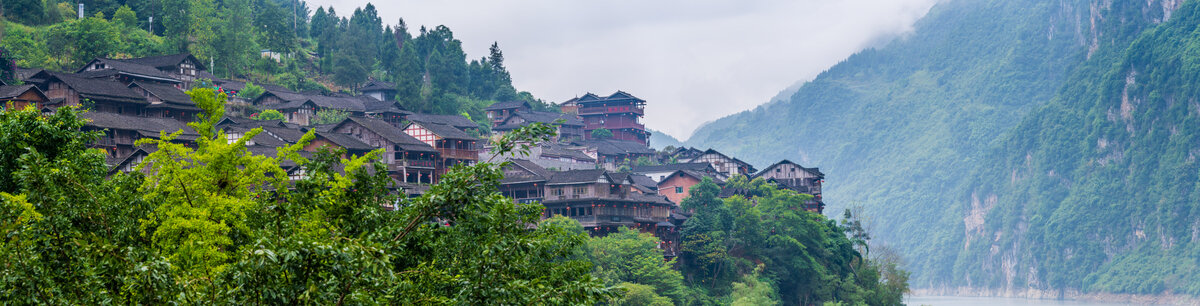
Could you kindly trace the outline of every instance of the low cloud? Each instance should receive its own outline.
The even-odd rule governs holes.
[[[779,91],[799,81],[807,81],[853,53],[881,40],[911,31],[913,24],[938,0],[742,1],[572,1],[548,0],[488,1],[415,1],[405,0],[374,3],[386,23],[395,24],[402,16],[414,33],[421,26],[447,25],[463,43],[469,58],[483,57],[492,41],[499,42],[516,87],[548,101],[559,102],[590,92],[605,95],[621,89],[647,100],[646,125],[684,140],[702,123],[765,103]],[[354,0],[311,0],[313,6],[334,6],[342,17],[368,1]]]

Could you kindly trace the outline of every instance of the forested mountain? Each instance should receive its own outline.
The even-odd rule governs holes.
[[[383,21],[372,4],[339,14],[332,7],[313,10],[303,1],[271,0],[105,0],[83,1],[86,18],[78,19],[76,2],[53,0],[7,0],[0,4],[0,26],[0,46],[9,50],[17,66],[73,72],[96,57],[125,58],[189,52],[205,64],[214,77],[281,85],[297,91],[353,91],[371,79],[397,84],[398,98],[410,111],[446,114],[466,114],[482,122],[484,115],[482,109],[495,101],[525,100],[540,110],[552,109],[527,92],[519,92],[513,88],[498,42],[494,43],[487,56],[469,59],[451,30],[445,26],[409,28],[403,20]]]
[[[958,282],[1019,288],[1026,287],[1041,289],[1078,288],[1083,290],[1138,294],[1166,293],[1200,295],[1200,194],[1200,165],[1196,161],[1200,153],[1200,62],[1200,2],[1188,1],[1164,24],[1141,34],[1129,47],[1098,53],[1075,73],[1052,102],[1030,114],[987,154],[956,202],[967,215],[965,227],[965,244],[953,246],[964,250],[957,259],[953,275]]]
[[[965,184],[980,165],[995,163],[988,148],[998,146],[999,152],[1007,152],[1001,136],[1031,132],[1017,125],[1032,111],[1046,105],[1069,82],[1093,83],[1076,71],[1085,65],[1096,65],[1110,54],[1122,50],[1143,31],[1167,19],[1178,4],[1174,1],[1103,1],[961,0],[940,2],[917,24],[914,32],[882,47],[859,52],[800,87],[791,98],[721,119],[700,128],[686,144],[726,151],[759,165],[783,158],[796,159],[829,173],[825,194],[832,213],[859,204],[875,234],[875,243],[899,249],[914,274],[914,287],[995,287],[1033,283],[1079,288],[1080,283],[1051,282],[1043,277],[1068,269],[1060,265],[1034,272],[1034,281],[1016,281],[1009,261],[980,243],[983,232],[969,234],[977,241],[964,253],[964,218],[976,229],[977,218],[988,220],[987,234],[1025,227],[993,221],[990,216],[968,215],[972,204],[1020,209],[1035,199],[1013,195],[1004,206],[979,191],[975,202]],[[1085,211],[1076,211],[1078,220],[1096,221]],[[1021,247],[1040,249],[1048,246],[1025,241]],[[1012,171],[988,174],[1017,177]],[[1078,223],[1080,231],[1095,223]],[[986,240],[1004,239],[1003,234]],[[984,266],[984,258],[995,265]],[[1020,277],[1030,276],[1022,269]]]

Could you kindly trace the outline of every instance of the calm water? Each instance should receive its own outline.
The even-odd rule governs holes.
[[[905,299],[906,304],[912,306],[926,305],[939,306],[955,306],[959,305],[980,306],[1005,306],[1032,305],[1041,306],[1045,305],[1064,306],[1103,306],[1133,305],[1135,304],[1095,302],[1087,301],[1059,300],[1008,298],[980,297],[928,296],[910,296]]]

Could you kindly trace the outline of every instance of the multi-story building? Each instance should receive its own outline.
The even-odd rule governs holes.
[[[432,184],[437,182],[437,171],[436,164],[440,159],[439,151],[386,122],[378,119],[357,117],[352,116],[331,127],[329,131],[350,135],[372,147],[386,149],[381,159],[388,167],[390,175],[406,183],[415,184]]]
[[[571,101],[573,105],[578,107],[578,114],[582,119],[585,125],[583,130],[585,138],[590,139],[592,131],[599,129],[606,129],[612,132],[612,139],[631,141],[647,145],[650,134],[641,122],[644,112],[645,101],[622,91],[618,91],[607,97],[600,97],[590,93]]]
[[[531,111],[531,107],[526,101],[508,101],[504,102],[497,102],[485,108],[484,111],[494,127],[502,125],[504,120],[508,118],[511,115],[520,112],[526,112]]]
[[[453,126],[431,122],[413,120],[408,126],[404,128],[403,132],[437,150],[440,157],[435,165],[439,176],[446,173],[452,167],[460,164],[469,165],[475,164],[478,160],[480,147],[479,142],[480,140]]]

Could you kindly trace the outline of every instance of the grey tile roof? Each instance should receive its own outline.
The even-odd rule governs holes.
[[[359,90],[363,92],[372,91],[396,91],[396,85],[391,83],[376,80],[372,80],[365,85],[361,88]]]
[[[343,110],[351,112],[356,112],[360,113],[366,111],[362,100],[358,98],[350,97],[311,96],[307,98],[318,106],[318,107]]]
[[[173,86],[169,85],[146,82],[141,83],[137,82],[133,82],[128,86],[132,87],[136,86],[145,89],[153,95],[169,103],[186,104],[194,105],[189,95],[182,90]]]
[[[398,146],[403,150],[407,151],[430,152],[437,152],[433,147],[405,133],[400,129],[384,121],[376,119],[352,116],[337,125],[345,124],[348,122],[353,122],[393,143]]]
[[[691,170],[703,172],[715,171],[710,163],[698,162],[696,163],[682,163],[658,165],[640,166],[636,166],[632,167],[632,172],[637,173],[666,172],[671,172],[679,170]]]
[[[605,140],[587,140],[572,142],[575,144],[588,147],[595,148],[600,155],[616,155],[639,154],[653,154],[654,150],[643,144],[637,142],[611,139],[607,139]]]
[[[410,121],[419,122],[435,123],[439,124],[448,125],[461,129],[475,129],[479,127],[478,124],[465,117],[458,115],[445,115],[425,114],[415,113],[407,117]]]
[[[104,79],[94,79],[82,78],[72,74],[58,73],[51,73],[51,78],[56,79],[61,81],[81,95],[81,98],[100,100],[111,100],[125,102],[144,104],[149,104],[143,97],[121,83],[116,81]]]
[[[418,125],[438,136],[445,139],[466,140],[477,140],[479,138],[473,137],[461,130],[452,126],[448,125],[426,122],[418,122],[414,121],[413,123]]]
[[[589,169],[587,170],[571,170],[554,173],[548,181],[547,184],[565,184],[588,183],[596,182],[601,179],[612,179],[607,177],[605,169]]]
[[[121,74],[164,82],[177,83],[181,82],[180,80],[173,78],[154,67],[126,60],[122,60],[102,58],[97,58],[78,71],[81,76],[90,77],[107,77],[112,75],[111,72],[105,72],[105,70],[114,71]],[[93,71],[83,71],[95,61],[104,64],[107,68]]]
[[[198,134],[184,123],[173,119],[139,117],[112,113],[98,112],[84,112],[79,116],[90,121],[85,126],[118,130],[133,130],[141,132],[148,132],[142,135],[152,135],[156,138],[161,130],[170,133],[182,130],[184,135],[190,136],[194,139]]]
[[[197,64],[197,70],[206,70],[205,66],[197,59],[189,53],[181,53],[176,54],[127,59],[123,61],[159,68],[168,68],[179,65],[186,59],[191,58],[193,62]]]
[[[523,101],[516,100],[514,101],[497,102],[483,109],[486,111],[491,110],[499,110],[520,108],[522,107],[526,108],[530,108],[530,106],[527,102]]]
[[[784,159],[765,168],[757,173],[754,174],[753,177],[760,177],[768,172],[772,169],[776,167],[781,165],[788,164],[794,165],[799,168],[804,170],[820,178],[824,178],[824,173],[820,172],[819,168],[807,168],[795,163],[788,160]]]
[[[45,95],[33,85],[0,85],[0,99],[14,98],[23,94],[31,90],[38,92],[44,99]]]
[[[365,143],[350,135],[338,133],[318,132],[316,136],[327,140],[337,145],[352,151],[368,151],[376,149],[376,148]]]

